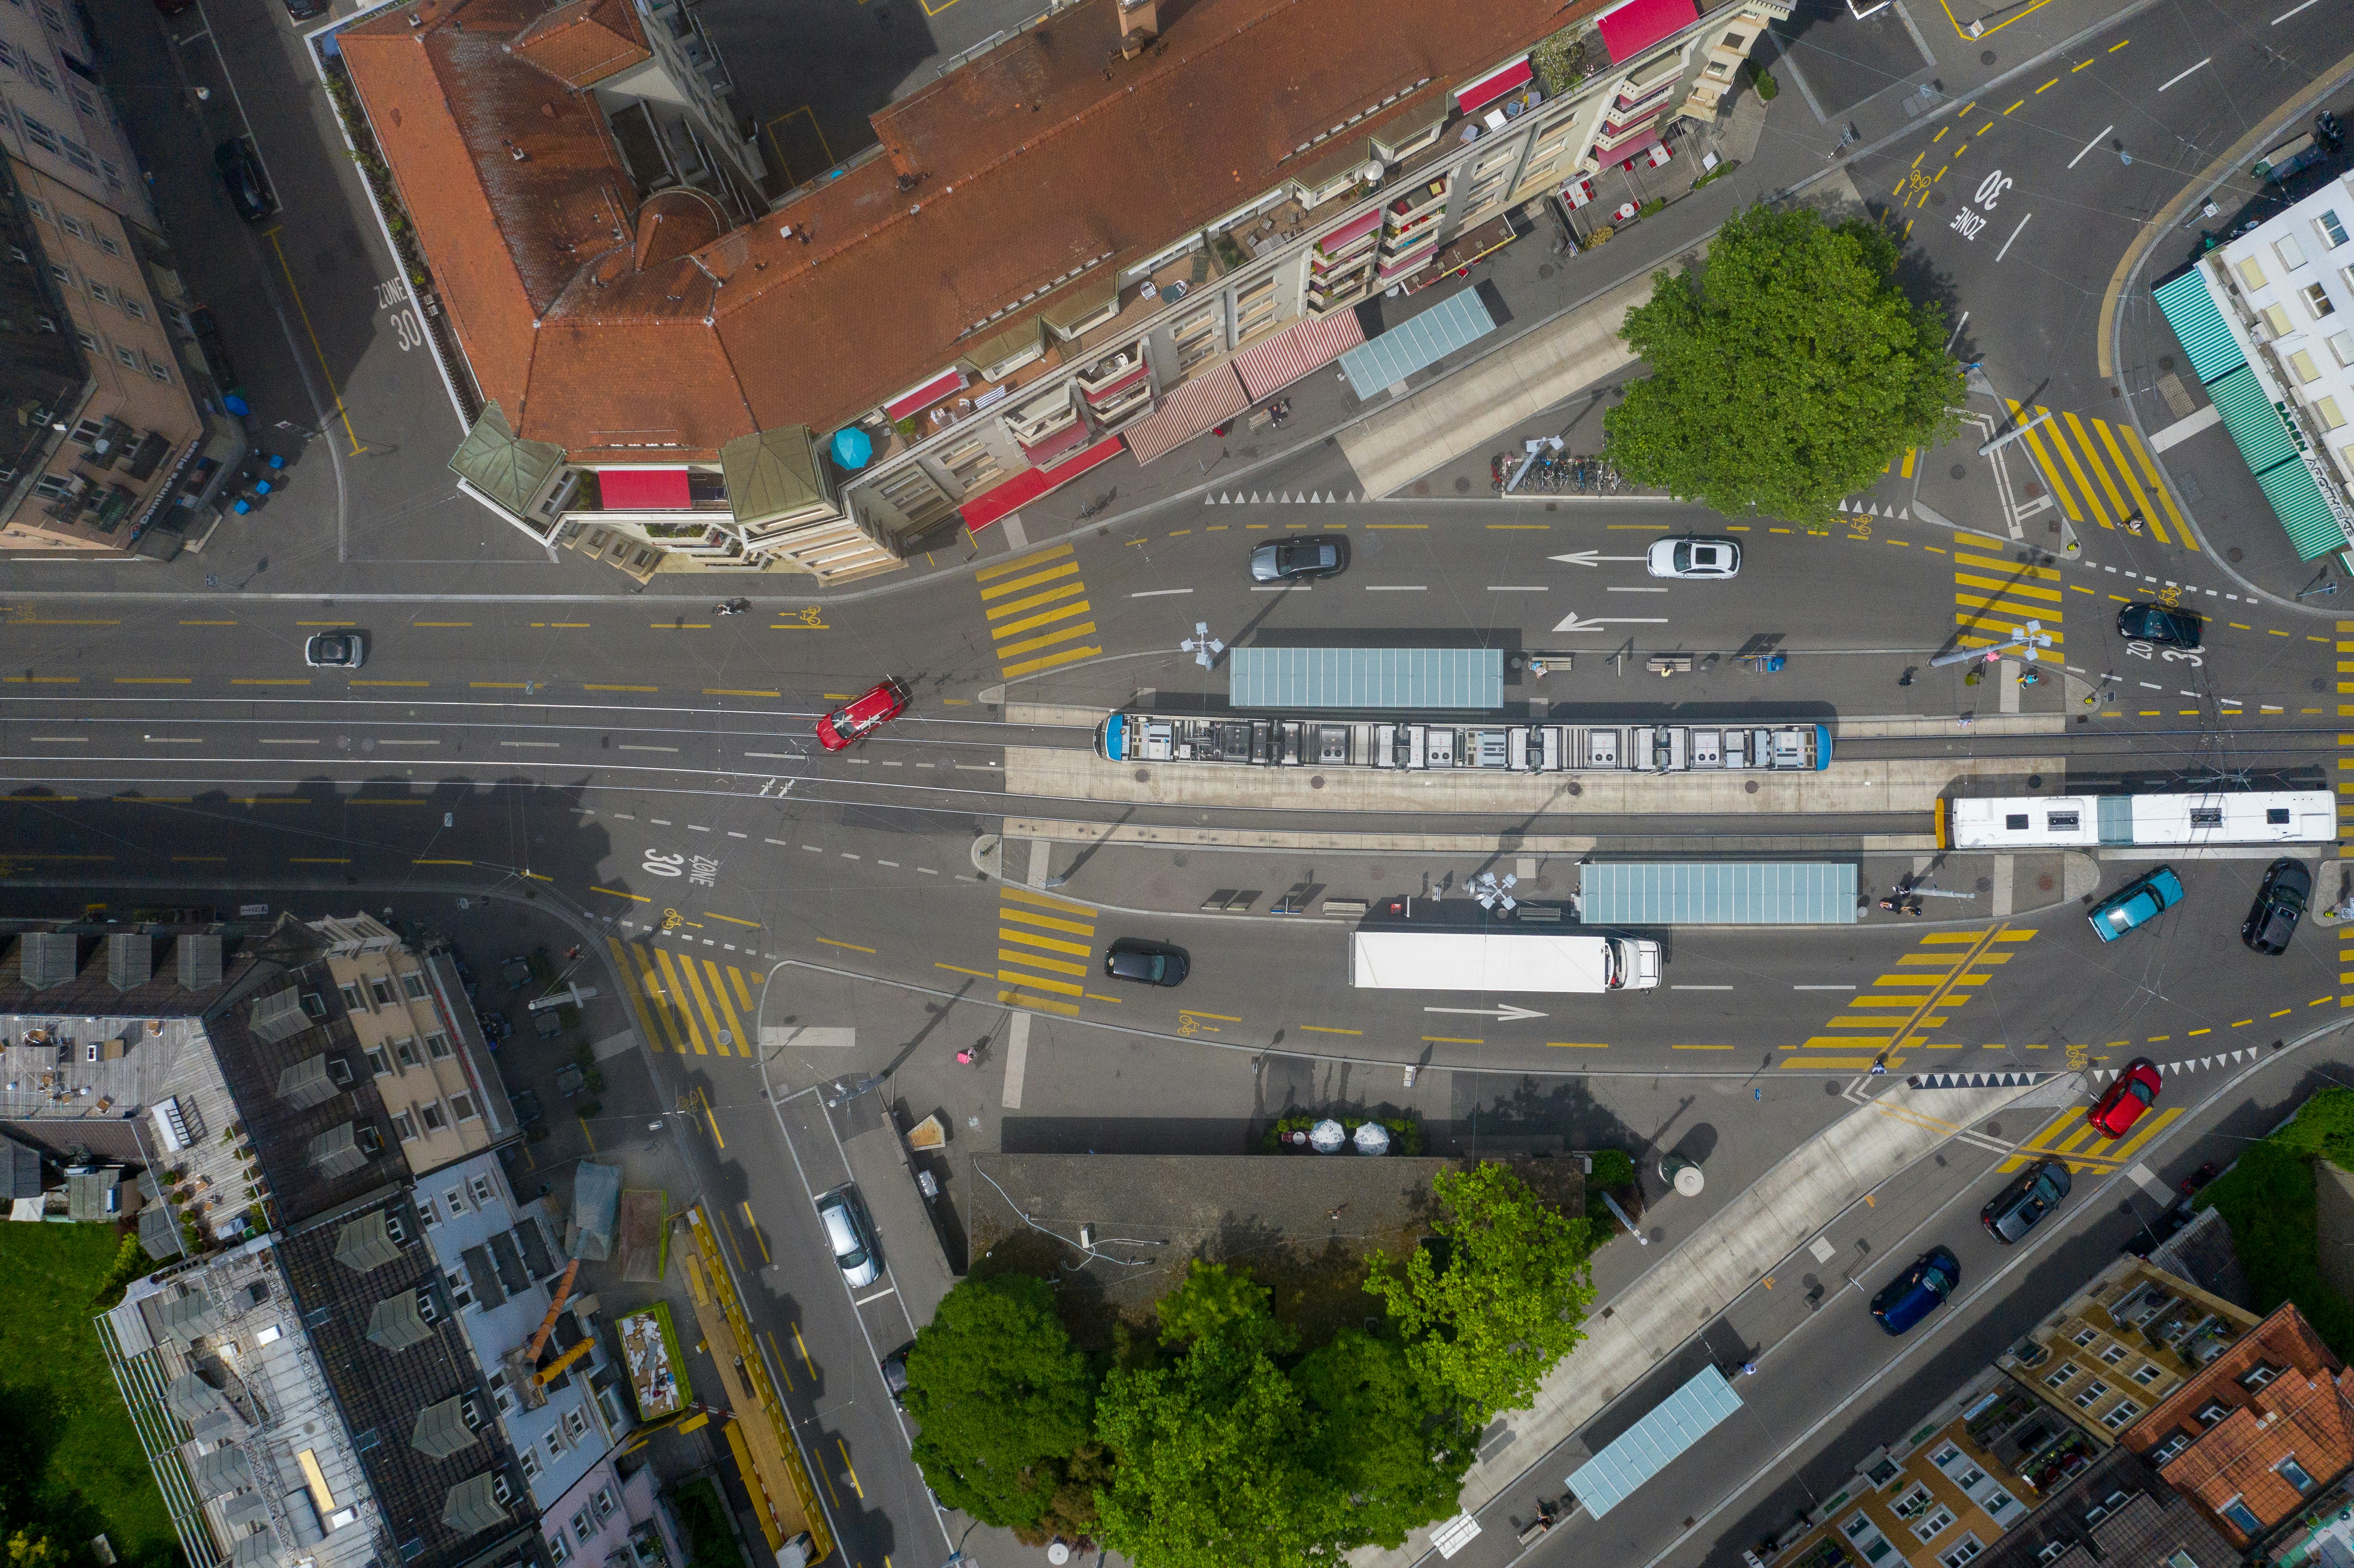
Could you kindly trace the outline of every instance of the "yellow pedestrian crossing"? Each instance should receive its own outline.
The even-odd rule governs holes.
[[[996,978],[1007,987],[996,994],[1002,1004],[1076,1016],[1087,977],[1091,974],[1096,916],[1090,907],[1023,887],[1001,885]]]
[[[2107,1175],[2123,1167],[2144,1146],[2183,1113],[2179,1107],[2152,1110],[2129,1129],[2125,1138],[2113,1141],[2099,1133],[2089,1122],[2086,1107],[2075,1107],[2064,1111],[2017,1148],[2020,1151],[2007,1158],[1999,1168],[1999,1173],[2014,1172],[2038,1158],[2062,1159],[2073,1174]]]
[[[743,1021],[756,1018],[755,988],[763,982],[736,967],[662,948],[609,938],[607,941],[641,1031],[653,1049],[684,1054],[751,1057],[755,1036]]]
[[[1011,679],[1101,655],[1102,648],[1087,644],[1097,630],[1070,546],[1065,545],[981,569],[976,575],[1002,677]]]
[[[1903,1065],[1906,1050],[1960,1050],[1960,1042],[1936,1038],[1944,1026],[2036,930],[1999,926],[1983,931],[1929,933],[1915,950],[1900,956],[1892,969],[1842,1004],[1842,1010],[1783,1060],[1784,1068],[1869,1070],[1876,1062],[1893,1070]]]
[[[2054,651],[2063,646],[2062,621],[2064,606],[2059,570],[2020,562],[2000,554],[2001,542],[1966,533],[1958,535],[1953,555],[1956,613],[1961,647],[1983,647],[2012,639],[2014,630],[2034,620],[2052,637]]]
[[[2133,515],[2142,518],[2152,538],[2195,552],[2199,549],[2146,444],[2133,426],[2079,417],[2074,411],[2064,411],[2027,431],[2025,440],[2039,469],[2072,523],[2090,522],[2113,530]],[[2013,419],[2020,423],[2052,411],[2007,399]]]

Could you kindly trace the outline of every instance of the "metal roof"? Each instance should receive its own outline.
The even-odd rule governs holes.
[[[1633,863],[1587,864],[1581,871],[1580,917],[1590,923],[1616,925],[1844,925],[1857,921],[1858,870],[1853,863]]]
[[[1713,1365],[1698,1373],[1564,1480],[1590,1514],[1597,1518],[1609,1511],[1741,1406],[1741,1400]]]
[[[1495,649],[1251,648],[1234,649],[1229,655],[1230,701],[1237,708],[1276,707],[1492,710],[1501,705],[1502,653]]]
[[[1494,330],[1496,324],[1477,289],[1467,289],[1341,356],[1340,362],[1358,398],[1366,400]]]
[[[2347,530],[2335,515],[2323,491],[2303,461],[2282,464],[2258,476],[2259,484],[2304,561],[2346,548],[2349,542]]]
[[[2175,279],[2153,291],[2153,295],[2181,344],[2194,371],[2203,384],[2211,382],[2245,364],[2245,355],[2216,305],[2202,268],[2195,266]]]

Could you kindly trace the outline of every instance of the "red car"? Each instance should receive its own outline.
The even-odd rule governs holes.
[[[911,694],[900,680],[891,676],[839,709],[822,717],[814,728],[822,747],[829,752],[845,749],[884,723],[902,714],[912,702]]]
[[[2161,1092],[2162,1081],[2157,1065],[2147,1058],[2135,1058],[2090,1110],[2087,1118],[2094,1128],[2111,1139],[2124,1136],[2154,1104]]]

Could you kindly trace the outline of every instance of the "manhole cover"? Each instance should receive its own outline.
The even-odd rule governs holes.
[[[1313,789],[1320,789],[1325,787],[1326,781],[1323,776],[1319,775],[1310,777],[1310,787]]]
[[[2041,789],[2043,782],[2042,775],[2031,775],[2028,779],[2028,787],[2031,789]]]
[[[2001,1137],[2001,1128],[1999,1121],[1989,1121],[1983,1129],[1988,1137]]]
[[[1990,66],[1996,63],[1997,56],[1994,50],[1985,50],[1980,53],[1979,58],[1982,65]]]
[[[2239,546],[2232,546],[2226,550],[2227,559],[2234,563],[2238,563],[2243,560],[2243,552]]]
[[[1934,204],[1941,207],[1946,204],[1946,195],[1941,191],[1933,194]]]
[[[1136,782],[1142,783],[1149,782],[1150,777],[1149,769],[1143,768],[1138,768],[1133,775]]]
[[[1538,276],[1541,280],[1548,279],[1553,275],[1555,270],[1551,263],[1540,264]]]
[[[1965,479],[1967,474],[1967,467],[1963,464],[1954,464],[1949,471],[1949,477],[1957,481]]]
[[[1583,792],[1582,783],[1571,782],[1566,787],[1565,792],[1572,797],[1581,796]]]
[[[2158,362],[2158,366],[2161,372],[2171,372],[2175,367],[2175,361],[2169,356],[2161,356]]]
[[[1453,482],[1453,487],[1457,493],[1468,493],[1471,486],[1471,481],[1467,477],[1457,477]]]
[[[1172,855],[1172,865],[1182,868],[1189,863],[1189,856],[1182,852]]]
[[[2039,875],[2037,885],[2040,891],[2049,893],[2053,889],[2054,880],[2049,874]]]
[[[1755,794],[1758,790],[1758,782],[1753,779],[1744,781],[1744,788],[1745,794]]]
[[[2310,689],[2316,693],[2324,691],[2326,683],[2324,679],[2317,677],[2310,682]]]
[[[1430,486],[1427,480],[1417,480],[1413,486],[1414,494],[1422,495],[1426,495],[1430,493]]]

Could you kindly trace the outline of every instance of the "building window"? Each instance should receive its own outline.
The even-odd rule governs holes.
[[[2262,1522],[2244,1501],[2243,1497],[2236,1495],[2221,1506],[2217,1512],[2246,1536],[2253,1537],[2261,1533],[2264,1528]]]
[[[2145,1362],[2132,1375],[2135,1382],[2144,1386],[2151,1385],[2161,1373],[2161,1368],[2155,1363]]]
[[[591,1539],[596,1531],[596,1523],[588,1509],[584,1507],[574,1513],[569,1521],[571,1530],[578,1541],[584,1544]]]
[[[566,1444],[560,1429],[553,1427],[544,1435],[543,1444],[549,1460],[554,1461],[559,1458],[565,1451]]]
[[[451,1055],[451,1049],[447,1036],[440,1032],[434,1032],[425,1036],[429,1055],[435,1059],[445,1059]]]
[[[562,1568],[571,1556],[571,1549],[562,1531],[558,1531],[547,1538],[550,1558],[556,1568]]]
[[[2103,1417],[2104,1425],[2113,1431],[2120,1430],[2140,1414],[2140,1406],[2131,1399],[2124,1399]]]
[[[495,1191],[489,1178],[478,1173],[471,1179],[471,1185],[477,1206],[487,1207],[495,1200]]]
[[[119,362],[127,367],[136,369],[139,365],[138,357],[134,351],[124,345],[117,344],[114,349],[115,355]]]
[[[152,378],[161,383],[168,384],[171,378],[168,369],[162,362],[150,359],[146,366]]]
[[[2316,1485],[2315,1480],[2292,1457],[2285,1459],[2274,1467],[2275,1471],[2301,1494],[2312,1490]]]
[[[77,329],[77,337],[81,346],[86,352],[96,353],[100,351],[101,345],[99,339],[93,334],[85,330]]]
[[[518,1450],[518,1458],[521,1468],[527,1478],[536,1478],[541,1467],[535,1450],[526,1446]],[[503,1410],[508,1408],[510,1397],[502,1391],[500,1401]]]
[[[2276,303],[2263,308],[2260,313],[2268,329],[2271,337],[2277,338],[2287,335],[2296,329],[2285,307]]]
[[[618,1499],[611,1486],[608,1485],[599,1488],[593,1495],[592,1501],[598,1519],[601,1521],[610,1517],[618,1506]]]
[[[1925,1543],[1928,1542],[1956,1523],[1956,1517],[1947,1506],[1939,1503],[1925,1516],[1911,1525],[1912,1531],[1918,1540]]]
[[[2087,1325],[2081,1328],[2072,1338],[2072,1341],[2080,1348],[2089,1348],[2100,1337],[2097,1330]]]
[[[71,215],[60,213],[58,219],[58,225],[69,235],[77,238],[85,238],[85,229],[79,218]]]
[[[1960,1568],[1981,1553],[1983,1547],[1974,1535],[1967,1535],[1939,1555],[1939,1562],[1946,1568]]]
[[[68,82],[68,94],[78,110],[85,115],[94,116],[99,112],[96,101],[87,89],[78,82]]]
[[[26,62],[27,70],[33,80],[45,90],[56,96],[59,90],[54,73],[45,65],[38,61],[29,59]]]
[[[348,1012],[363,1012],[370,1011],[356,982],[351,981],[341,981],[338,987]]]
[[[96,236],[96,242],[108,256],[120,257],[122,253],[122,246],[110,236],[101,233]]]
[[[38,199],[27,197],[27,207],[36,217],[48,221],[50,217],[50,214],[45,204]]]
[[[444,1191],[443,1201],[452,1216],[465,1213],[468,1207],[463,1189],[458,1186],[453,1186]]]
[[[2104,1382],[2096,1378],[2073,1396],[2073,1402],[2080,1408],[2088,1408],[2109,1392],[2109,1386]]]
[[[146,319],[145,308],[140,302],[127,294],[119,294],[117,302],[124,312],[134,319],[143,320]]]
[[[393,1113],[391,1119],[398,1139],[404,1142],[416,1140],[418,1134],[413,1119],[408,1110]]]
[[[380,1044],[371,1044],[364,1045],[364,1053],[374,1075],[380,1076],[390,1075],[393,1071],[391,1063]]]
[[[424,977],[419,971],[404,971],[398,977],[405,995],[411,1000],[422,1000],[427,993]]]
[[[2328,337],[2327,341],[2333,355],[2340,367],[2354,367],[2354,333],[2340,331]]]
[[[2315,283],[2306,286],[2300,292],[2306,312],[2317,321],[2335,313],[2335,306],[2323,284]]]
[[[2285,270],[2293,271],[2304,266],[2306,262],[2301,248],[2293,236],[2284,235],[2273,244],[2276,256]]]
[[[2239,1380],[2242,1385],[2253,1391],[2263,1387],[2278,1376],[2278,1369],[2260,1361]]]
[[[436,1132],[445,1129],[449,1124],[446,1115],[439,1102],[425,1102],[418,1107],[426,1129]]]
[[[381,977],[370,977],[367,982],[370,992],[376,1006],[389,1006],[396,999],[390,980]]]
[[[2253,291],[2265,287],[2268,281],[2258,259],[2252,255],[2243,259],[2235,264],[2243,287],[2247,290]]]
[[[2313,405],[2313,410],[2324,429],[2337,429],[2347,422],[2334,397],[2326,396],[2316,400]]]
[[[2063,1363],[2044,1380],[2048,1387],[2057,1389],[2064,1387],[2075,1375],[2077,1369],[2072,1364]]]
[[[420,1065],[421,1062],[416,1048],[416,1041],[412,1038],[405,1038],[392,1043],[397,1058],[404,1069]]]
[[[2104,1364],[2115,1365],[2126,1358],[2128,1352],[2122,1343],[2113,1343],[2102,1351],[2099,1359]]]
[[[470,1095],[461,1092],[450,1096],[450,1104],[456,1119],[461,1121],[476,1119],[477,1114]]]
[[[2183,1451],[2192,1441],[2189,1433],[2179,1430],[2151,1451],[2150,1458],[2161,1466]]]
[[[1894,1547],[1881,1533],[1865,1514],[1859,1512],[1840,1526],[1842,1534],[1862,1552],[1868,1563],[1877,1563],[1893,1552]]]
[[[454,1307],[461,1310],[473,1303],[469,1279],[462,1270],[457,1269],[445,1270],[445,1282],[449,1295]]]
[[[1926,1510],[1935,1499],[1925,1484],[1916,1482],[1890,1504],[1892,1511],[1900,1520],[1910,1520]]]
[[[2325,209],[2314,222],[2327,248],[2333,249],[2348,243],[2348,231],[2333,209]]]
[[[567,1440],[577,1442],[586,1436],[588,1426],[588,1421],[584,1409],[577,1405],[564,1413],[563,1426]]]
[[[105,283],[93,280],[89,282],[89,291],[93,299],[104,303],[114,303],[114,296],[112,291]]]
[[[124,188],[122,170],[111,161],[101,158],[100,162],[105,181],[111,189],[120,190]]]

